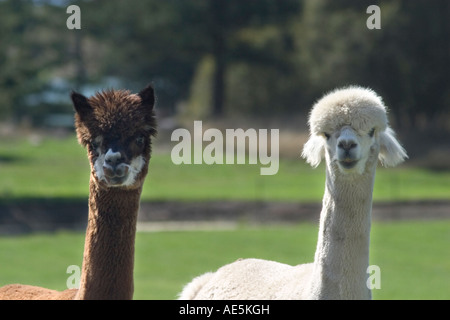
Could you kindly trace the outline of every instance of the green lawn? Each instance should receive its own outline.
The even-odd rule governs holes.
[[[317,239],[317,224],[299,224],[288,226],[267,226],[255,228],[244,225],[233,231],[197,232],[172,232],[138,233],[136,241],[135,299],[173,299],[187,281],[204,272],[216,269],[220,266],[242,257],[253,257],[273,260],[294,265],[312,261]],[[450,299],[450,256],[448,252],[448,243],[450,243],[450,220],[442,221],[418,222],[374,223],[372,229],[371,252],[371,264],[379,265],[381,272],[381,289],[372,291],[374,299]],[[55,233],[0,238],[0,285],[11,283],[21,283],[38,285],[61,290],[65,289],[67,277],[66,270],[69,265],[81,265],[84,240],[84,233]]]
[[[280,159],[279,171],[276,175],[264,176],[259,175],[260,165],[173,165],[169,152],[160,151],[156,145],[143,193],[143,200],[161,199],[172,200],[212,200],[217,199],[268,200],[315,202],[320,201],[323,194],[325,175],[323,165],[313,170],[303,159]],[[30,197],[63,198],[72,197],[79,198],[88,196],[89,166],[84,148],[78,145],[74,136],[63,139],[44,139],[39,146],[33,146],[25,140],[0,141],[0,199],[17,199]],[[405,165],[399,167],[387,169],[380,167],[377,172],[374,194],[374,200],[392,201],[420,199],[450,199],[450,171],[442,172],[434,172]]]
[[[254,257],[294,264],[312,261],[317,238],[317,224],[300,224],[289,226],[265,226],[255,228],[243,225],[235,231],[138,233],[136,241],[135,299],[172,299],[192,277],[243,257]],[[170,153],[155,146],[143,195],[143,200],[163,199],[168,200],[199,200],[236,199],[316,202],[321,200],[324,187],[324,168],[311,169],[303,159],[281,159],[278,174],[271,176],[260,176],[260,165],[175,165],[171,162]],[[450,242],[450,220],[430,222],[416,222],[374,223],[371,239],[371,263],[381,267],[381,290],[374,291],[374,299],[450,299],[450,255],[447,247]],[[20,201],[27,198],[84,198],[88,196],[89,166],[84,148],[78,145],[73,135],[63,139],[44,139],[37,147],[22,139],[0,141],[0,200],[5,201]],[[63,233],[0,237],[0,285],[17,282],[44,286],[61,290],[66,287],[66,270],[69,265],[81,265],[84,242],[84,233]],[[450,199],[450,172],[434,172],[406,165],[395,168],[379,168],[376,178],[374,196],[375,201],[393,201],[421,199]]]

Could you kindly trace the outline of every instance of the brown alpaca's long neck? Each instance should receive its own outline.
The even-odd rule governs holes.
[[[119,188],[100,188],[91,178],[89,204],[89,214],[80,284],[80,287],[76,299],[132,299],[134,290],[133,283],[134,251],[136,226],[140,195],[142,188],[131,190]]]

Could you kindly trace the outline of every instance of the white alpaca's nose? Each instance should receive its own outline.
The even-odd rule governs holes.
[[[352,151],[353,151],[358,147],[358,143],[356,139],[355,135],[352,129],[345,127],[341,132],[340,136],[337,140],[337,147],[347,155]]]
[[[353,140],[340,140],[338,143],[338,147],[342,149],[344,149],[344,151],[348,152],[352,149],[356,148],[357,147],[357,143]]]

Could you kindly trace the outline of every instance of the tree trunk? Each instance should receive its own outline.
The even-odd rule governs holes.
[[[225,33],[226,19],[226,1],[218,1],[214,0],[210,2],[210,10],[212,22],[211,25],[212,49],[212,53],[215,63],[215,69],[213,77],[212,98],[212,115],[215,117],[223,115],[224,111],[225,97],[225,80],[227,60],[226,57],[226,37]]]
[[[84,61],[83,56],[83,42],[81,32],[81,30],[76,30],[74,33],[75,40],[74,49],[74,59],[76,64],[75,87],[76,90],[80,90],[80,89],[85,83],[86,77],[86,73]]]

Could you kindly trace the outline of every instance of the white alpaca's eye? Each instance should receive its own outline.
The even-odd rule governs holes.
[[[375,128],[374,128],[369,132],[369,136],[372,137],[373,137],[375,132]]]
[[[322,134],[327,138],[325,139],[329,140],[330,136],[331,135],[325,132]]]

